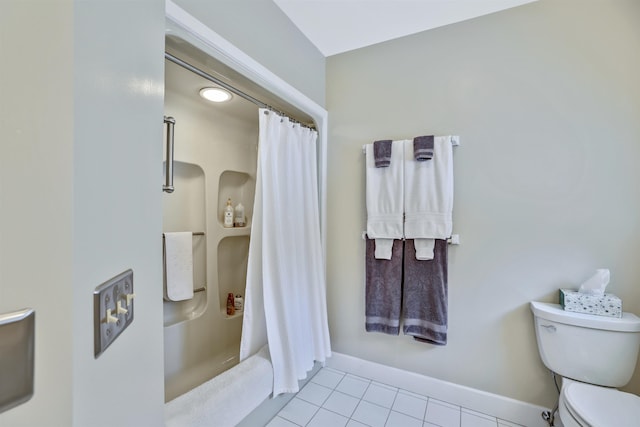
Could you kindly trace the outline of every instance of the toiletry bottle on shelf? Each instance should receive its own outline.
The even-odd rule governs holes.
[[[239,204],[235,207],[234,223],[234,227],[244,227],[246,224],[244,211],[244,207],[241,203],[237,203]]]
[[[227,312],[227,315],[231,316],[231,315],[235,314],[234,298],[234,294],[232,293],[228,293],[226,308]]]
[[[234,301],[234,305],[235,311],[242,311],[243,309],[243,297],[240,295],[236,295]]]
[[[223,226],[226,228],[230,228],[234,226],[234,211],[231,200],[229,197],[224,212],[224,219]]]

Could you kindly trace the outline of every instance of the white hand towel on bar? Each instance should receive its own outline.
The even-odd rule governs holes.
[[[431,160],[422,162],[414,161],[413,141],[407,141],[404,146],[405,235],[406,239],[415,239],[416,253],[416,258],[420,260],[433,259],[434,239],[446,239],[450,237],[452,232],[453,186],[453,158],[451,136],[440,136],[434,138],[434,154]]]
[[[175,301],[185,300],[193,298],[193,267],[192,236],[192,232],[168,232],[164,234],[164,255],[165,277],[165,297],[170,300]]]
[[[375,168],[373,144],[365,145],[366,163],[366,195],[367,217],[367,234],[370,239],[375,239],[375,259],[391,259],[393,239],[403,239],[403,213],[404,205],[403,176],[404,164],[403,141],[393,141],[392,146],[390,166],[386,167]]]

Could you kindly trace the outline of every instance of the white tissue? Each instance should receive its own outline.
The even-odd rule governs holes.
[[[607,269],[597,269],[595,274],[587,280],[580,285],[579,292],[582,293],[592,295],[603,295],[608,284],[610,279],[610,271]]]

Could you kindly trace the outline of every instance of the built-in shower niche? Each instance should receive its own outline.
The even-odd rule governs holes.
[[[242,235],[240,236],[229,236],[222,239],[218,246],[218,280],[220,307],[220,311],[223,317],[237,317],[242,315],[242,312],[237,312],[232,316],[227,316],[226,304],[228,294],[241,295],[244,299],[247,272],[247,268],[249,245],[249,235]]]
[[[164,325],[167,326],[198,317],[205,311],[207,305],[206,260],[206,244],[207,240],[205,214],[205,175],[203,169],[198,165],[184,162],[174,161],[174,191],[170,193],[163,193],[163,232],[181,232],[185,231],[204,234],[194,234],[192,238],[194,297],[188,300],[180,301],[164,301]]]
[[[218,202],[218,222],[223,226],[224,212],[228,199],[231,199],[234,209],[239,202],[244,206],[246,221],[246,228],[250,227],[253,212],[253,208],[255,189],[255,178],[247,173],[235,171],[227,170],[220,175],[219,183]]]

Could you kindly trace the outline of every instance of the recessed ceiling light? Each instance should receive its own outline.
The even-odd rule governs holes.
[[[229,101],[232,97],[231,93],[226,90],[219,88],[212,87],[208,87],[200,90],[200,96],[210,101],[215,102],[224,102]]]

